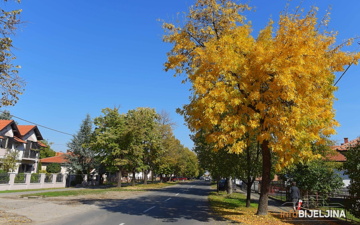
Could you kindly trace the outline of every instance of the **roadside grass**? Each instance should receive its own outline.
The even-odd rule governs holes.
[[[295,218],[281,218],[280,214],[276,213],[270,213],[266,216],[261,216],[255,215],[257,211],[258,205],[257,203],[251,202],[251,207],[247,208],[246,205],[246,196],[241,193],[234,193],[228,196],[226,192],[220,191],[218,196],[215,192],[211,192],[209,196],[210,205],[214,212],[226,219],[243,224],[251,224],[260,225],[264,224],[273,225],[282,225],[305,224],[311,225],[318,224],[331,224],[335,225],[340,223],[326,221],[325,223],[310,221],[300,221]]]
[[[128,186],[119,188],[117,187],[113,187],[97,189],[89,189],[73,190],[57,192],[50,192],[52,191],[33,194],[29,194],[21,195],[21,197],[38,196],[54,197],[69,196],[76,196],[92,194],[104,194],[108,192],[132,191],[146,191],[150,189],[156,189],[174,185],[178,183],[174,182],[171,182],[173,183],[159,183],[144,185],[145,184],[140,184],[133,187],[134,186]]]
[[[0,195],[2,193],[10,193],[21,192],[36,191],[50,190],[63,189],[65,188],[46,188],[44,189],[27,189],[23,190],[25,189],[21,190],[10,190],[0,191]]]
[[[209,196],[210,205],[215,212],[226,219],[242,223],[249,224],[285,224],[270,214],[267,216],[259,216],[255,215],[258,205],[259,204],[251,202],[251,207],[247,208],[246,205],[246,195],[239,193],[234,193],[231,195],[227,195],[226,192],[220,191],[218,196],[215,192],[211,192]]]

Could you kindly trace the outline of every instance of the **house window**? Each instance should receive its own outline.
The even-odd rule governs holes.
[[[9,138],[8,137],[4,137],[4,139],[1,139],[1,148],[7,148],[7,146]]]

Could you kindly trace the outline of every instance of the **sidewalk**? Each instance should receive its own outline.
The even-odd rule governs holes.
[[[268,200],[268,211],[272,213],[275,213],[288,212],[293,209],[289,206],[283,206],[282,203],[279,202],[270,198]],[[251,200],[256,203],[260,202],[259,201],[260,195],[256,193],[252,192],[251,195]],[[243,191],[238,188],[237,187],[236,192],[241,193],[245,195],[246,195],[246,192]]]

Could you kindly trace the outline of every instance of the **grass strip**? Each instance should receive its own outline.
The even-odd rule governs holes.
[[[0,191],[0,195],[2,193],[12,193],[21,192],[36,191],[50,190],[63,189],[65,188],[46,188],[44,189],[30,189],[14,190],[10,190]]]
[[[92,194],[104,194],[108,192],[132,191],[146,191],[150,189],[155,189],[162,188],[173,185],[178,184],[176,183],[158,183],[154,184],[149,184],[147,185],[141,184],[134,186],[128,186],[119,188],[117,187],[112,187],[97,189],[99,188],[93,189],[88,189],[72,190],[57,192],[52,191],[39,193],[22,195],[21,197],[36,196],[56,197],[67,196],[76,196]]]

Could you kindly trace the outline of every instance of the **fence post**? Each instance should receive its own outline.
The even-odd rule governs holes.
[[[66,186],[67,174],[65,173],[63,175],[62,173],[63,176],[63,180],[62,182],[64,186],[65,188]]]
[[[52,174],[52,186],[55,187],[57,174]]]
[[[25,178],[26,189],[28,189],[30,184],[31,177],[31,173],[24,173],[26,177]]]
[[[309,208],[309,200],[308,191],[306,191],[307,195],[307,208]]]
[[[43,187],[45,182],[45,178],[46,174],[44,173],[40,173],[40,184],[42,189]]]
[[[14,185],[14,184],[16,173],[12,172],[10,172],[9,175],[9,183],[10,187],[9,190],[12,190]]]

